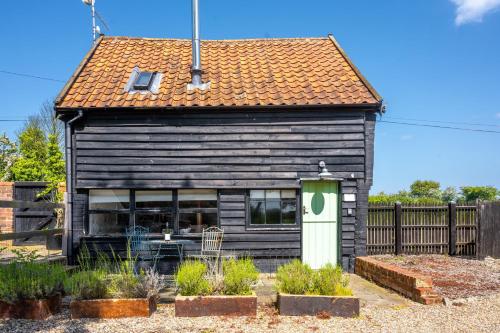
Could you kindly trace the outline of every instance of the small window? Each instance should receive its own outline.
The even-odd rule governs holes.
[[[130,194],[129,190],[90,190],[89,197],[89,210],[114,210],[129,209],[130,198]]]
[[[296,224],[296,213],[297,207],[295,190],[251,190],[249,197],[249,214],[250,224],[253,226],[277,225],[282,226],[292,226]]]
[[[155,74],[154,72],[139,72],[135,81],[132,87],[136,90],[149,90],[153,81]]]

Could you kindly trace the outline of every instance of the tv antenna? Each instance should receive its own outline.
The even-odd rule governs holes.
[[[97,35],[101,35],[101,28],[97,25],[96,24],[96,19],[100,21],[106,30],[109,31],[109,27],[105,21],[100,14],[96,11],[95,6],[95,1],[97,0],[82,0],[82,1],[85,5],[89,6],[91,10],[92,22],[92,29],[93,43],[95,43],[97,39]]]

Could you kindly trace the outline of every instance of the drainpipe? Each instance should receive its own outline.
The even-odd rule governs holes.
[[[63,243],[63,255],[66,255],[68,257],[72,256],[73,249],[72,218],[73,190],[73,168],[72,145],[72,132],[71,125],[77,120],[83,117],[83,111],[79,110],[77,115],[65,123],[65,133],[66,167],[66,186],[67,198],[66,213],[68,217],[66,221]],[[64,254],[64,246],[66,250]]]

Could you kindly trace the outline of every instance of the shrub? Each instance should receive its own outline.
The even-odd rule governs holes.
[[[278,268],[276,278],[278,291],[285,293],[299,295],[317,295],[340,296],[349,296],[353,294],[349,286],[349,277],[343,274],[341,267],[327,264],[315,272],[306,264],[302,263],[297,258],[293,261]]]
[[[223,276],[224,287],[223,292],[227,295],[249,295],[252,293],[251,286],[257,282],[259,273],[253,262],[250,258],[246,258],[237,260],[233,259],[223,262],[223,268],[224,278]]]
[[[91,270],[89,271],[80,271],[73,274],[68,280],[66,287],[66,289],[74,298],[82,300],[99,299],[103,299],[108,297],[108,282],[106,279],[106,272],[102,270]]]
[[[317,271],[313,273],[312,288],[309,293],[320,295],[337,296],[351,296],[352,292],[349,287],[349,277],[343,274],[341,266],[335,266],[329,263],[322,267]]]
[[[160,275],[152,270],[148,270],[145,272],[135,272],[136,258],[132,257],[130,247],[127,248],[127,257],[123,261],[111,248],[112,255],[112,259],[105,253],[100,251],[96,251],[96,259],[93,261],[87,248],[83,246],[78,257],[78,262],[80,266],[80,271],[74,274],[69,280],[67,284],[67,288],[76,299],[88,300],[93,299],[116,298],[142,298],[157,297],[159,291],[163,288],[164,280]]]
[[[11,303],[21,300],[30,299],[34,300],[45,299],[59,293],[64,293],[64,286],[67,276],[66,272],[63,266],[59,264],[53,264],[30,261],[19,262],[15,261],[5,265],[0,265],[0,300]]]
[[[186,261],[181,264],[175,276],[176,284],[180,294],[184,296],[207,295],[211,293],[212,287],[209,281],[205,277],[207,270],[207,268],[205,264],[199,261]]]
[[[278,290],[283,293],[294,294],[298,294],[300,295],[308,293],[311,288],[311,283],[313,271],[307,264],[303,264],[300,260],[296,259],[289,263],[279,267],[276,274],[277,286]]]
[[[135,288],[135,297],[142,298],[148,298],[152,297],[158,301],[159,299],[159,295],[160,291],[164,288],[166,280],[164,276],[161,275],[151,268],[143,272],[140,277],[139,281]]]

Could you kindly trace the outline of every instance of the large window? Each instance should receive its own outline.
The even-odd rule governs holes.
[[[173,196],[172,191],[135,191],[135,225],[143,226],[149,229],[151,233],[161,233],[164,228],[174,229],[174,213]]]
[[[201,233],[203,229],[212,226],[217,226],[218,219],[217,190],[93,190],[89,190],[89,219],[85,229],[86,235],[123,235],[128,226],[137,225],[148,228],[150,232],[160,234],[164,228],[173,229],[176,234],[196,234]]]
[[[292,227],[296,225],[297,198],[296,197],[296,190],[251,190],[249,193],[249,220],[251,226],[290,226]]]
[[[89,193],[89,216],[88,233],[94,235],[106,235],[123,234],[128,226],[129,222],[130,196],[130,190],[91,190]]]
[[[179,217],[179,234],[201,233],[203,229],[213,226],[217,226],[217,190],[179,190],[178,193]]]

